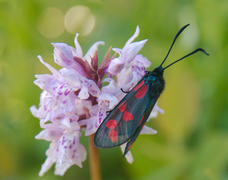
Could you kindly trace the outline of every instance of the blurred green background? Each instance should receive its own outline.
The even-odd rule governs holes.
[[[44,180],[61,179],[78,179],[82,180],[90,178],[88,157],[84,163],[82,169],[75,165],[68,170],[63,177],[54,176],[54,167],[42,177],[37,176],[42,164],[46,160],[45,152],[49,145],[48,142],[35,140],[34,136],[40,132],[39,121],[30,114],[29,107],[33,105],[38,105],[41,90],[33,84],[35,74],[51,73],[37,60],[37,55],[42,55],[43,59],[56,68],[60,68],[53,61],[53,47],[50,42],[64,42],[74,47],[75,32],[80,32],[79,41],[85,53],[92,44],[99,40],[105,41],[106,45],[99,48],[99,56],[101,60],[110,46],[122,48],[127,40],[132,36],[138,24],[140,28],[140,34],[137,40],[149,39],[140,53],[147,57],[152,63],[150,70],[159,65],[165,56],[174,37],[179,28],[188,23],[192,24],[180,35],[165,65],[166,65],[188,53],[198,47],[202,47],[210,54],[209,58],[202,53],[196,54],[166,70],[164,76],[166,80],[166,88],[158,102],[159,107],[165,110],[165,115],[159,114],[158,118],[152,120],[146,124],[157,130],[158,134],[152,136],[144,135],[140,136],[131,150],[134,157],[134,164],[129,164],[123,159],[119,148],[107,150],[100,150],[102,174],[103,179],[112,180],[117,179],[121,180],[128,179],[139,180],[211,180],[228,179],[228,59],[228,0],[161,0],[157,1],[145,0],[138,1],[134,0],[70,0],[66,1],[60,0],[51,1],[41,0],[0,0],[0,179],[9,180],[23,180],[40,179]],[[88,137],[83,136],[80,141],[86,148],[88,153]]]

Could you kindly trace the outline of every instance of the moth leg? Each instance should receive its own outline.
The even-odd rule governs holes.
[[[129,93],[129,91],[124,91],[121,87],[121,91],[124,93]]]
[[[150,72],[144,67],[144,69],[145,73],[146,73]]]

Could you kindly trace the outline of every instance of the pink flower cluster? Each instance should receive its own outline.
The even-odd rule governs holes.
[[[41,176],[50,169],[55,162],[55,174],[59,175],[63,175],[70,166],[75,164],[82,168],[82,162],[85,161],[87,153],[83,145],[80,143],[81,129],[85,130],[85,136],[88,136],[96,132],[97,129],[106,116],[107,112],[113,109],[118,102],[122,99],[125,94],[121,90],[122,87],[126,92],[134,87],[144,74],[144,68],[150,66],[150,61],[145,57],[138,53],[145,44],[147,40],[143,40],[138,42],[132,42],[139,35],[139,27],[137,26],[135,33],[126,43],[122,49],[116,48],[112,48],[116,53],[110,58],[111,47],[104,57],[102,62],[98,66],[98,56],[97,49],[99,45],[103,45],[105,42],[99,41],[92,45],[84,57],[78,39],[77,33],[74,41],[76,49],[63,43],[53,43],[54,49],[54,61],[63,68],[58,71],[43,61],[42,57],[38,56],[40,62],[46,66],[53,74],[34,75],[38,79],[33,82],[43,90],[40,97],[40,102],[38,110],[34,105],[30,109],[33,115],[40,119],[40,125],[43,130],[36,136],[36,139],[43,139],[51,142],[49,148],[46,152],[47,158],[43,165],[39,174]],[[144,126],[141,133],[148,134],[154,134],[157,132],[151,128]],[[156,117],[158,112],[164,113],[156,104],[153,110],[150,117]],[[125,156],[128,162],[132,164],[133,160],[130,152]],[[123,151],[125,145],[121,145]]]

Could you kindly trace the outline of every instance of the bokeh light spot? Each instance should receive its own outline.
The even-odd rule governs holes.
[[[61,35],[64,31],[64,15],[62,11],[57,8],[54,7],[50,7],[46,9],[41,16],[37,26],[38,30],[44,37],[49,38],[55,38]]]
[[[66,14],[64,20],[65,27],[67,31],[73,34],[78,33],[81,35],[87,35],[91,33],[94,28],[95,24],[95,18],[88,7],[79,5],[80,6],[75,6],[69,9]]]

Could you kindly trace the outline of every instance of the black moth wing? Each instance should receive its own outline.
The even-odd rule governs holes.
[[[141,119],[144,112],[142,111],[137,111],[140,109],[145,109],[149,102],[150,98],[147,97],[148,93],[147,94],[143,99],[139,99],[139,100],[134,97],[136,92],[138,92],[134,90],[142,83],[143,79],[143,77],[136,86],[129,92],[126,95],[115,107],[107,116],[102,123],[98,129],[95,135],[94,142],[95,146],[101,148],[110,148],[118,146],[128,141],[138,127],[138,125]],[[115,142],[111,141],[110,136],[109,134],[112,129],[108,128],[106,124],[110,121],[108,120],[114,120],[118,123],[114,129],[118,134],[118,138]],[[136,112],[132,121],[124,121],[123,119],[123,115],[125,111],[131,112],[135,111]],[[126,105],[124,112],[120,111],[121,107],[125,106]],[[143,87],[143,83],[142,86],[140,87]]]
[[[138,127],[128,142],[125,149],[123,156],[125,156],[132,146],[140,133],[148,118],[157,100],[159,96],[155,97],[151,97],[150,103],[148,105],[144,113],[143,119],[141,121]]]
[[[164,80],[162,76],[163,69],[159,68],[159,72],[155,73],[154,71],[148,71],[138,83],[116,106],[107,116],[102,123],[98,129],[95,135],[94,142],[95,146],[99,148],[110,148],[118,146],[126,142],[133,137],[137,137],[146,121],[152,109],[164,87]],[[157,87],[159,87],[162,86],[162,90],[158,90]],[[110,122],[116,122],[111,124],[111,129],[110,126]],[[158,76],[161,76],[161,80],[160,80]],[[156,86],[158,82],[158,86]]]
[[[149,101],[148,106],[144,109],[144,113],[138,127],[132,136],[127,144],[125,149],[124,156],[126,155],[126,154],[130,149],[140,133],[150,114],[157,100],[164,89],[165,85],[165,82],[163,77],[163,73],[164,69],[160,66],[156,68],[151,72],[152,71],[148,71],[146,75],[144,76],[144,80],[145,84],[148,84],[148,88],[147,93],[149,97]]]

